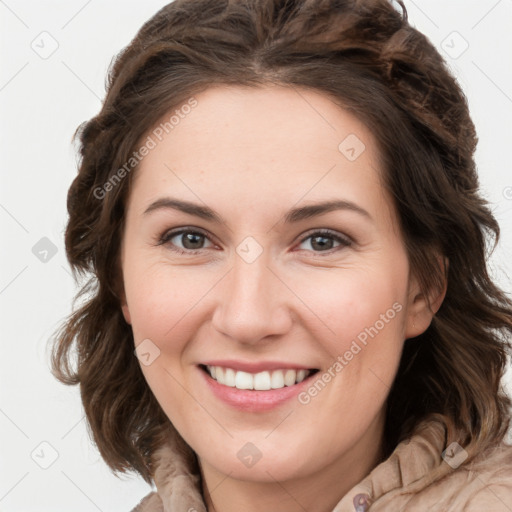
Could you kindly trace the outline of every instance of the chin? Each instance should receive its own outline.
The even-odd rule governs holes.
[[[228,448],[221,454],[209,454],[206,458],[199,456],[200,460],[214,468],[219,474],[228,475],[232,479],[262,483],[280,482],[305,477],[316,469],[313,461],[308,459],[303,450],[294,449],[290,452],[283,450],[279,451],[275,448],[258,450],[253,444],[243,443],[241,448]],[[228,455],[234,452],[234,458]],[[300,442],[294,446],[300,446]]]

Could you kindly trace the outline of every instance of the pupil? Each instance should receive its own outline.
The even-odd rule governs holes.
[[[201,248],[196,246],[200,246],[202,241],[203,235],[192,233],[188,233],[182,236],[182,242],[184,247],[188,249],[194,249]]]
[[[195,233],[187,233],[182,236],[182,242],[185,248],[191,249],[195,249],[200,248],[201,243],[203,238],[203,235]],[[332,239],[322,236],[317,236],[312,238],[311,246],[315,249],[324,250],[328,250],[332,248]]]
[[[327,250],[331,248],[332,248],[332,239],[322,236],[317,236],[312,238],[311,244],[313,248],[316,248],[322,250]]]

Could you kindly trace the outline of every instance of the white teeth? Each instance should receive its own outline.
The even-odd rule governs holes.
[[[283,388],[285,384],[284,383],[284,376],[282,371],[274,371],[273,373],[272,371],[271,382],[271,388],[274,389]]]
[[[227,368],[226,367],[224,374],[224,380],[223,384],[230,387],[236,387],[236,373],[233,369]]]
[[[264,371],[254,374],[242,371],[236,371],[230,368],[225,368],[218,366],[206,366],[207,369],[212,378],[216,380],[221,384],[243,390],[263,390],[278,389],[296,384],[301,382],[310,375],[311,371],[303,369],[298,370],[288,369],[284,370]]]
[[[254,389],[257,390],[270,390],[271,388],[271,379],[270,374],[267,370],[262,372],[258,373],[253,377],[254,383]]]
[[[308,372],[307,370],[302,369],[297,372],[296,382],[299,383],[303,381],[306,377]]]
[[[284,374],[284,383],[286,386],[290,386],[294,384],[295,384],[296,380],[297,372],[294,370],[288,369]]]
[[[235,387],[239,389],[253,389],[253,376],[249,373],[244,372],[242,371],[238,371],[237,373],[236,371],[235,383]]]

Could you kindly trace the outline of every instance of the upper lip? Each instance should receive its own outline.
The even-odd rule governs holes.
[[[283,369],[303,369],[308,370],[315,369],[312,367],[294,363],[275,361],[269,361],[251,362],[236,360],[229,360],[212,360],[203,362],[200,364],[207,366],[218,366],[226,368],[230,368],[236,371],[243,371],[249,373],[257,373],[265,371],[269,371]]]

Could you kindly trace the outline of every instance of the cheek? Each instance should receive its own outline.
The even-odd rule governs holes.
[[[162,263],[145,268],[139,269],[130,274],[125,274],[125,285],[126,295],[132,321],[132,326],[136,343],[142,339],[148,338],[153,339],[159,344],[172,335],[173,330],[180,329],[187,323],[182,321],[198,306],[215,282],[214,276],[209,275],[196,269],[174,269]]]
[[[405,309],[406,288],[402,283],[407,282],[403,275],[399,277],[384,271],[380,272],[378,268],[359,268],[357,269],[336,269],[325,274],[318,273],[313,280],[307,277],[295,280],[296,285],[294,290],[307,306],[309,310],[310,328],[316,327],[318,339],[326,339],[331,346],[330,355],[337,355],[348,349],[352,340],[359,339],[362,343],[377,332],[388,337],[400,338],[405,316],[399,313]]]
[[[133,272],[126,272],[125,281],[126,296],[130,311],[135,346],[144,343],[151,355],[152,361],[146,365],[141,358],[141,369],[148,384],[159,403],[167,411],[172,411],[171,420],[179,425],[179,416],[190,407],[190,398],[185,391],[186,383],[180,366],[182,356],[187,347],[187,342],[194,333],[192,324],[197,323],[196,313],[200,310],[201,300],[212,287],[212,280],[197,269],[173,268],[163,262],[143,267],[127,267]]]
[[[385,262],[359,267],[340,269],[322,274],[318,273],[314,281],[315,286],[311,286],[311,279],[298,280],[296,290],[314,314],[309,314],[310,323],[307,327],[317,342],[323,345],[324,352],[328,358],[328,371],[321,376],[332,394],[333,409],[330,414],[338,415],[350,410],[353,416],[365,421],[371,419],[383,405],[397,371],[404,340],[404,336],[407,289],[407,261],[396,254],[394,259],[395,265]],[[304,404],[313,399],[325,385],[319,383],[303,395]]]

